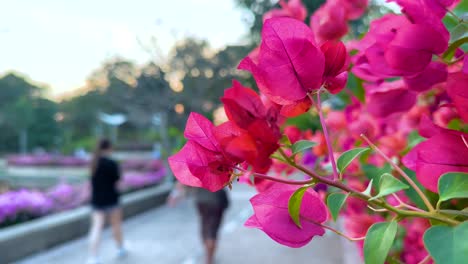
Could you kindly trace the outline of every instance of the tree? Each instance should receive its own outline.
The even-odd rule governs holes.
[[[267,12],[274,8],[278,8],[280,7],[278,3],[280,1],[264,0],[236,0],[237,5],[248,12],[251,16],[246,16],[244,20],[250,27],[250,37],[253,44],[259,43],[260,38],[260,34],[263,23],[263,15]],[[326,1],[323,0],[302,0],[303,4],[305,5],[307,9],[309,14],[313,13],[317,9]],[[306,23],[308,23],[309,18],[307,18]]]
[[[57,104],[42,97],[44,88],[38,86],[31,83],[27,78],[15,73],[10,73],[0,79],[0,128],[2,132],[0,135],[1,151],[8,152],[20,150],[22,152],[28,151],[28,147],[39,147],[50,148],[54,145],[59,135],[57,124],[54,118],[57,112]]]
[[[176,79],[174,86],[180,81],[183,92],[176,94],[176,103],[183,104],[185,112],[183,116],[185,121],[188,113],[193,111],[211,115],[213,110],[220,106],[219,99],[223,94],[225,89],[231,86],[233,77],[240,80],[245,80],[246,76],[236,69],[239,62],[248,52],[249,47],[241,46],[229,46],[222,50],[216,51],[211,48],[206,41],[202,41],[194,39],[186,39],[175,46],[172,52],[172,56],[169,60],[170,71],[169,76]]]

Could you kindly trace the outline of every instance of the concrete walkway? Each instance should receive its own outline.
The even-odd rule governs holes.
[[[112,263],[139,264],[199,264],[203,264],[202,247],[199,239],[197,214],[191,200],[186,200],[174,208],[164,206],[127,220],[124,225],[124,232],[130,254],[124,259],[119,260],[115,258],[115,248],[108,229],[106,230],[101,248],[101,259],[104,264]],[[248,200],[253,194],[253,190],[245,186],[236,185],[230,194],[231,200],[231,205],[224,219],[217,256],[217,264],[277,264],[299,263],[342,264],[360,263],[356,256],[348,254],[350,245],[337,237],[336,235],[327,233],[324,237],[315,238],[308,246],[300,249],[293,249],[282,246],[274,242],[261,231],[254,229],[249,229],[242,226],[245,221],[252,213]],[[80,264],[85,263],[87,255],[87,243],[86,238],[81,238],[19,262],[17,264]]]

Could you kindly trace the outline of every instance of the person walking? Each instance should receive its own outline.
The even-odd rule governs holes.
[[[218,234],[225,211],[229,206],[229,200],[226,191],[222,189],[216,192],[211,192],[202,188],[194,188],[194,198],[199,216],[200,222],[201,239],[202,239],[204,247],[206,264],[213,264],[218,240]],[[174,206],[179,199],[185,195],[185,189],[183,185],[177,182],[175,186],[168,198],[168,202],[170,206]]]
[[[112,151],[112,145],[110,141],[106,139],[102,139],[98,143],[92,159],[90,168],[91,178],[91,203],[92,209],[91,222],[91,226],[89,234],[89,255],[88,264],[99,264],[98,251],[103,228],[105,224],[106,216],[109,216],[114,239],[117,245],[117,257],[123,257],[127,254],[123,244],[123,238],[121,226],[122,220],[122,212],[119,206],[119,193],[117,188],[117,184],[120,178],[120,169],[118,163],[109,157]]]

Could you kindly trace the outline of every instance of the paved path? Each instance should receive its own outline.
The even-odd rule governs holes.
[[[203,264],[202,249],[198,235],[198,219],[192,201],[186,200],[173,209],[166,206],[155,209],[126,221],[124,225],[125,238],[128,242],[130,253],[125,259],[117,260],[114,255],[115,248],[108,229],[106,230],[101,248],[101,259],[104,264],[112,263],[133,264]],[[231,200],[231,206],[226,215],[221,232],[219,248],[217,254],[217,264],[264,264],[315,263],[323,264],[358,263],[344,254],[345,248],[351,246],[346,244],[335,235],[327,233],[324,237],[315,238],[308,246],[300,249],[293,249],[282,246],[275,243],[259,230],[246,228],[241,225],[252,213],[248,200],[253,194],[252,190],[244,186],[235,186],[234,191],[230,192]],[[16,263],[21,264],[80,264],[85,263],[87,246],[85,238],[81,238]]]

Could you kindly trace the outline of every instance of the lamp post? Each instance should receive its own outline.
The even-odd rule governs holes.
[[[121,114],[108,114],[101,112],[98,115],[99,120],[105,124],[109,125],[111,128],[111,140],[116,143],[118,136],[118,127],[127,121],[127,117],[125,115]]]
[[[159,133],[161,137],[161,145],[160,143],[161,149],[160,156],[161,158],[167,173],[171,171],[167,162],[167,160],[170,150],[168,135],[167,130],[167,113],[165,112],[156,112],[153,116],[151,120],[151,122],[159,132]],[[171,177],[165,177],[165,181],[167,182],[171,182]]]

